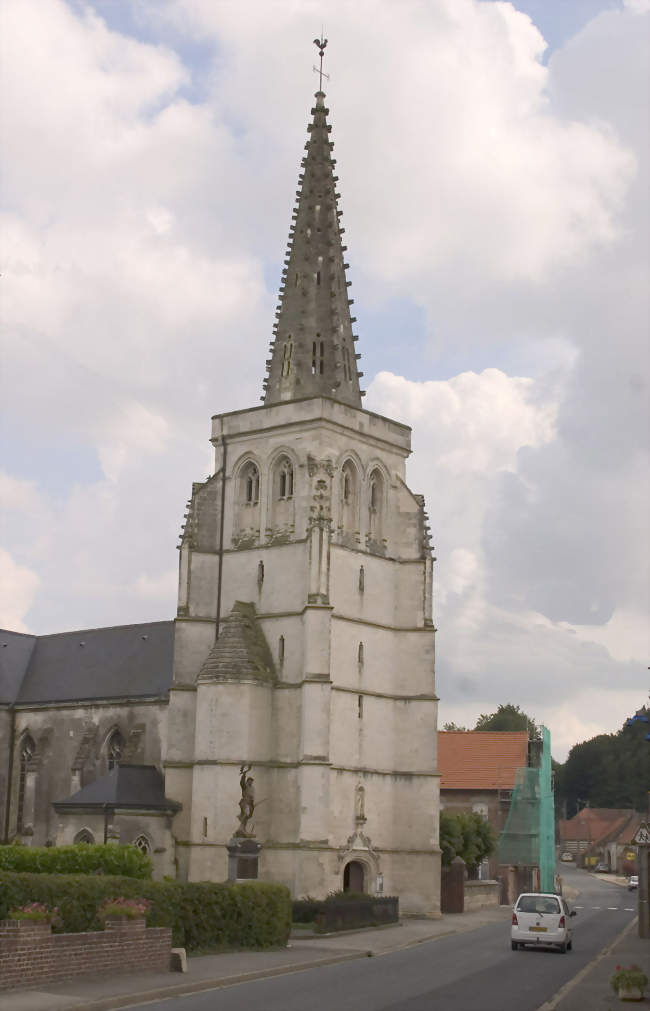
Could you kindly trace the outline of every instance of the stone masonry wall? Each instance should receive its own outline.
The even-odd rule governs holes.
[[[146,928],[143,919],[114,923],[107,922],[105,931],[52,935],[50,924],[24,920],[18,921],[8,920],[0,921],[0,990],[6,990],[30,987],[34,984],[52,983],[84,975],[106,972],[126,973],[146,969],[162,971],[169,969],[171,946],[171,928]]]

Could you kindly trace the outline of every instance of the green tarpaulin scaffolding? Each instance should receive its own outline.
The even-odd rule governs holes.
[[[550,732],[542,726],[542,746],[539,767],[518,769],[507,821],[498,845],[499,863],[517,866],[538,866],[540,873],[540,890],[545,893],[554,891],[555,848],[554,843],[554,809],[551,770]]]

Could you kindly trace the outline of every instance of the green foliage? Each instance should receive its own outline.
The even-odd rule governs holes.
[[[8,910],[35,901],[58,907],[65,932],[79,932],[102,929],[98,913],[102,906],[117,895],[126,899],[145,899],[152,902],[147,925],[172,927],[174,944],[193,950],[223,945],[245,948],[262,948],[286,945],[291,925],[291,902],[288,890],[282,885],[254,881],[238,884],[202,882],[164,882],[112,876],[13,873],[0,871],[0,919],[5,917]]]
[[[470,872],[475,871],[483,860],[495,850],[497,842],[496,834],[487,820],[477,813],[465,813],[451,814],[442,810],[440,814],[440,841],[443,865],[448,866],[456,856],[461,856]]]
[[[504,731],[508,732],[519,731],[527,731],[531,739],[537,739],[541,738],[541,732],[535,721],[522,711],[518,705],[506,704],[498,706],[497,712],[490,714],[480,714],[474,729],[478,731]]]
[[[95,874],[100,873],[125,876],[140,879],[152,878],[152,859],[133,845],[99,845],[79,844],[56,847],[29,847],[18,845],[0,846],[0,871],[57,874]]]
[[[630,727],[626,724],[615,734],[602,734],[574,746],[569,753],[566,762],[555,770],[556,799],[560,808],[566,810],[566,817],[572,818],[585,803],[592,807],[627,808],[643,811],[647,809],[647,792],[650,781],[650,743],[645,738],[650,725],[638,719]],[[638,712],[650,717],[650,709],[645,707]]]
[[[616,993],[621,989],[636,988],[643,991],[648,983],[648,977],[644,971],[638,966],[634,964],[628,967],[624,967],[617,965],[615,970],[610,976],[608,981]]]
[[[453,722],[448,722],[443,725],[443,730],[446,732],[468,732],[468,728],[458,725]]]

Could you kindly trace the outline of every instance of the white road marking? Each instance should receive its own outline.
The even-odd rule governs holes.
[[[624,911],[628,911],[635,912],[636,910],[632,907],[624,907]]]
[[[580,905],[575,905],[574,908],[577,909],[581,909],[585,908],[584,906]]]
[[[619,907],[607,907],[608,910],[618,910]]]
[[[599,906],[595,906],[590,908],[597,910],[599,910],[603,908]]]

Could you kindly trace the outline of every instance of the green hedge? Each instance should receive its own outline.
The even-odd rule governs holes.
[[[58,874],[93,874],[102,873],[140,879],[152,878],[152,859],[134,846],[113,844],[101,845],[78,844],[58,847],[31,847],[16,845],[0,846],[0,871]]]
[[[147,920],[149,926],[172,926],[174,944],[192,950],[223,945],[244,948],[266,948],[286,945],[291,928],[291,901],[288,889],[281,885],[255,881],[237,884],[202,882],[162,882],[114,876],[56,875],[0,872],[0,919],[5,918],[9,909],[34,901],[58,906],[65,933],[102,929],[96,915],[97,910],[107,898],[119,896],[148,898],[153,905]]]

